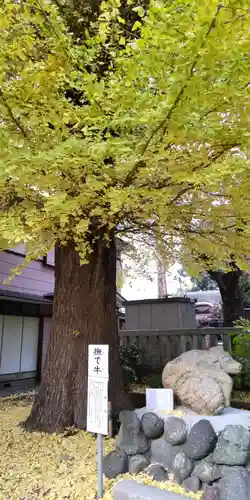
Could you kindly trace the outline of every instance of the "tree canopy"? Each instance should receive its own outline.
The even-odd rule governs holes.
[[[250,17],[248,1],[226,0],[221,4],[214,0],[189,2],[153,0],[148,5],[130,0],[113,0],[90,2],[33,0],[21,1],[3,0],[0,7],[0,157],[1,247],[5,248],[21,241],[27,243],[29,259],[45,252],[57,242],[74,241],[83,263],[87,261],[94,239],[102,237],[108,241],[111,234],[143,234],[147,238],[162,241],[170,259],[181,253],[184,260],[202,251],[217,262],[217,268],[233,253],[237,262],[241,264],[250,242],[250,208],[249,201],[250,88],[248,67],[250,63]]]

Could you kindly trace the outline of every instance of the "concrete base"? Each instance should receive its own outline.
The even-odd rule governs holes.
[[[183,407],[178,407],[174,410],[179,413],[178,414],[185,422],[189,431],[192,426],[200,420],[205,419],[209,421],[217,434],[220,432],[228,425],[241,425],[250,431],[250,411],[246,411],[238,409],[232,408],[231,407],[224,410],[221,414],[217,416],[213,416],[199,415],[194,412],[193,411]],[[164,420],[166,420],[174,415],[174,411],[171,415],[161,410],[151,410]],[[136,410],[137,415],[141,419],[143,415],[149,411],[146,407]]]
[[[188,497],[178,494],[164,490],[161,490],[155,487],[144,485],[132,480],[122,480],[114,486],[113,495],[114,500],[184,500]]]

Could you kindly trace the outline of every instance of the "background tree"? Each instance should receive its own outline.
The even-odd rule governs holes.
[[[201,274],[197,277],[190,276],[191,285],[189,290],[196,292],[200,290],[205,291],[214,290],[218,289],[220,291],[223,313],[223,322],[225,327],[234,326],[235,321],[245,316],[245,312],[244,310],[248,287],[247,282],[245,279],[245,274],[232,262],[230,265],[228,270],[214,270],[207,268],[208,269],[205,273]],[[207,266],[208,262],[206,256],[202,255],[196,263],[201,269]],[[186,277],[188,277],[188,272],[186,272]]]
[[[231,268],[227,272],[222,270],[211,270],[202,274],[198,277],[190,277],[191,285],[190,291],[200,291],[198,290],[206,291],[219,289],[221,295],[224,320],[224,326],[233,326],[238,319],[245,317],[245,308],[249,307],[250,301],[250,282],[248,274],[243,272],[232,263]],[[188,273],[186,275],[188,278]]]
[[[243,297],[240,286],[240,280],[242,275],[242,271],[232,261],[230,269],[228,272],[220,271],[209,271],[209,274],[211,277],[217,284],[221,294],[223,311],[223,323],[225,327],[229,327],[234,326],[235,321],[244,316],[244,308]]]
[[[244,308],[250,308],[250,280],[249,273],[243,273],[240,279],[240,290],[243,298],[243,302]]]
[[[240,269],[233,265],[231,270],[227,272],[219,271],[210,271],[209,273],[211,277],[217,284],[220,290],[222,299],[224,322],[224,326],[233,326],[236,321],[245,317],[245,308],[249,307],[250,301],[250,281],[247,273],[243,273]]]
[[[115,410],[128,404],[122,385],[119,363],[115,299],[116,237],[138,235],[145,245],[152,240],[163,244],[170,261],[181,258],[185,261],[199,252],[209,255],[220,269],[232,251],[241,267],[249,245],[249,234],[235,238],[235,228],[250,220],[249,193],[249,121],[250,111],[248,66],[250,55],[248,2],[226,1],[223,5],[213,0],[209,2],[151,2],[147,9],[139,2],[114,0],[87,2],[59,0],[49,3],[42,0],[19,2],[4,0],[0,7],[0,161],[1,245],[3,249],[21,242],[26,242],[28,254],[26,262],[46,253],[52,246],[56,246],[55,269],[56,277],[52,331],[41,389],[26,424],[28,428],[55,432],[70,425],[86,428],[87,343],[110,343],[110,399]]]
[[[191,277],[191,291],[205,291],[214,290],[218,289],[218,286],[216,282],[210,277],[208,273],[204,273],[202,276],[198,277]]]

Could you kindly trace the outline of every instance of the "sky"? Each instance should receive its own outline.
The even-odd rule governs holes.
[[[126,300],[136,300],[143,299],[158,298],[157,270],[156,261],[153,260],[149,261],[147,268],[147,275],[143,276],[141,274],[138,270],[136,265],[127,258],[123,258],[123,268],[130,267],[129,276],[125,271],[123,274],[123,285],[121,291],[121,293]],[[167,291],[168,295],[181,295],[179,280],[174,278],[181,265],[176,264],[170,268],[168,274],[166,275],[167,287]]]

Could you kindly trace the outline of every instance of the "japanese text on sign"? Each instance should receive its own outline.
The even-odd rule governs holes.
[[[108,363],[109,345],[89,345],[88,360],[88,377],[108,378],[109,375],[108,370]]]
[[[87,417],[87,431],[104,435],[108,434],[108,378],[96,378],[88,377],[88,394]]]

